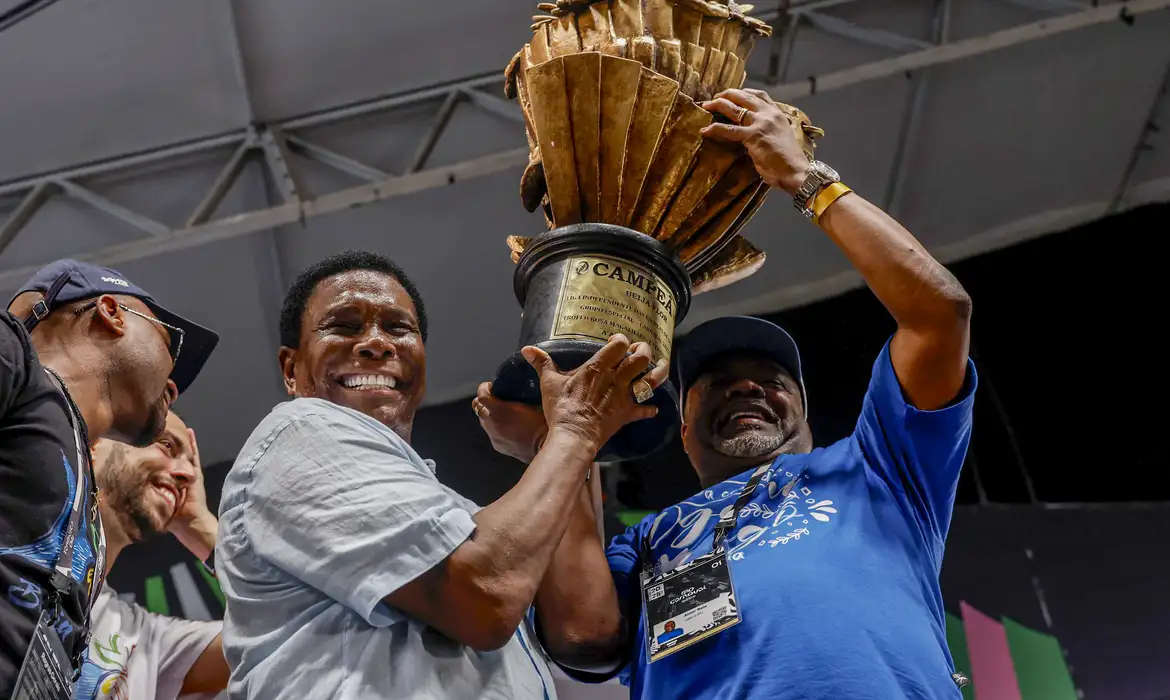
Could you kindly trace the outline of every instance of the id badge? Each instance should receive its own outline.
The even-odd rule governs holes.
[[[48,611],[42,611],[35,629],[16,682],[13,700],[70,700],[73,692],[72,675],[72,665],[56,630],[49,624],[50,616]]]
[[[718,633],[740,622],[741,618],[738,609],[725,551],[720,551],[700,558],[684,566],[659,576],[643,576],[642,593],[648,655],[651,663]]]

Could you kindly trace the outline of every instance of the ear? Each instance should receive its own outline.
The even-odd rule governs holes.
[[[687,446],[687,441],[688,427],[686,423],[682,422],[679,429],[680,442],[685,453],[689,456],[689,450]]]
[[[96,305],[96,317],[103,327],[116,336],[124,336],[126,331],[125,314],[117,301],[113,296],[106,294],[98,298]]]
[[[290,396],[296,396],[295,364],[297,350],[283,345],[278,352],[278,360],[281,370],[286,393]]]

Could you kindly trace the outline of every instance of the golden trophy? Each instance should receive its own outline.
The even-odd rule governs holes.
[[[721,287],[751,275],[763,265],[765,254],[737,234],[762,203],[768,192],[742,145],[704,139],[699,132],[715,118],[698,105],[725,89],[743,86],[747,59],[757,38],[771,35],[770,26],[748,15],[752,7],[725,0],[562,0],[537,6],[544,14],[533,17],[533,38],[511,61],[505,75],[505,93],[523,108],[531,159],[521,179],[521,200],[530,212],[542,207],[550,230],[534,238],[508,237],[516,267],[512,284],[523,311],[520,345],[539,345],[564,371],[581,365],[616,332],[651,345],[654,359],[670,360],[673,332],[686,315],[693,295]],[[601,461],[633,459],[653,452],[671,439],[678,424],[678,395],[671,382],[665,382],[649,402],[659,408],[657,417],[625,426],[598,454]],[[536,374],[517,352],[500,366],[492,391],[502,398],[538,404],[541,398]],[[819,131],[799,109],[783,105],[810,160]]]

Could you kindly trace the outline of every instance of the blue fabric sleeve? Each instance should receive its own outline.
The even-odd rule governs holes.
[[[640,523],[639,525],[629,527],[620,535],[615,536],[605,552],[623,610],[628,609],[630,601],[640,601],[639,581],[641,568],[640,541],[643,529]],[[628,621],[632,626],[637,624],[638,619]]]
[[[902,497],[926,532],[941,542],[948,532],[959,476],[971,437],[973,404],[977,381],[976,369],[970,359],[962,388],[953,402],[945,408],[932,411],[922,411],[907,403],[893,367],[888,341],[875,363],[870,383],[854,435],[867,465],[890,486],[894,493]]]
[[[382,604],[384,598],[444,560],[475,531],[472,516],[423,466],[413,463],[401,447],[341,414],[312,413],[295,418],[273,437],[263,456],[255,463],[245,519],[249,540],[259,556],[359,613],[372,626],[387,626],[401,617],[394,609]]]
[[[607,557],[621,606],[626,620],[628,632],[631,636],[639,634],[639,629],[642,610],[641,604],[640,573],[642,568],[641,553],[641,540],[648,522],[653,522],[653,516],[636,525],[629,527],[620,535],[614,537],[606,551]],[[622,684],[628,686],[630,682],[630,664],[628,659],[619,672],[619,678]],[[640,649],[636,639],[632,641],[631,649]]]

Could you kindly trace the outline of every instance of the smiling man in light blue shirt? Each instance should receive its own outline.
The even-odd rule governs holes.
[[[561,375],[544,353],[531,347],[524,352],[540,375],[549,430],[521,481],[501,499],[481,509],[436,480],[434,463],[421,458],[410,445],[412,422],[425,390],[426,314],[418,292],[397,265],[382,256],[357,250],[330,257],[303,273],[290,289],[282,311],[280,360],[288,392],[296,399],[276,407],[252,433],[226,479],[221,503],[217,569],[227,601],[223,639],[231,670],[231,699],[385,698],[553,700],[555,691],[547,664],[528,626],[527,615],[599,447],[625,423],[652,415],[653,409],[636,404],[629,384],[649,367],[649,349],[617,336],[591,359],[592,371]],[[665,378],[665,366],[645,375],[654,387]]]

